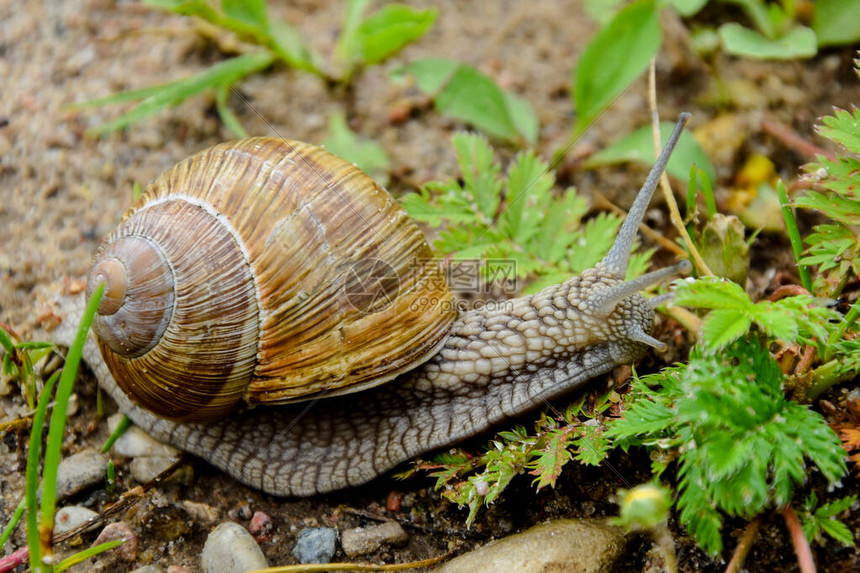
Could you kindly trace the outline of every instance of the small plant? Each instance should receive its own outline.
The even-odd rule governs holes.
[[[553,191],[555,179],[546,162],[529,151],[519,153],[504,176],[491,148],[484,137],[460,133],[452,137],[464,181],[430,182],[418,193],[403,197],[402,202],[411,217],[437,227],[443,220],[452,224],[441,232],[433,247],[439,255],[475,259],[510,259],[515,261],[518,279],[532,279],[525,291],[531,292],[580,272],[598,262],[609,250],[621,221],[614,215],[602,214],[582,225],[581,221],[587,210],[587,202],[571,188],[556,196]],[[634,255],[628,271],[629,277],[642,273],[647,265],[650,253]]]
[[[851,111],[837,110],[834,116],[825,117],[818,130],[821,135],[841,145],[854,156],[843,154],[831,159],[819,155],[818,162],[807,167],[807,181],[814,185],[813,190],[808,190],[793,202],[796,206],[817,211],[831,219],[832,223],[818,224],[806,239],[809,251],[798,261],[801,265],[818,268],[818,276],[814,284],[814,289],[833,297],[839,296],[850,278],[860,276],[860,235],[857,230],[860,219],[860,161],[855,156],[860,154],[860,109]]]
[[[450,501],[469,508],[467,525],[473,522],[481,506],[493,503],[516,475],[526,471],[533,476],[537,491],[547,486],[554,487],[563,467],[572,459],[587,465],[598,465],[605,456],[610,442],[603,437],[603,413],[614,404],[611,398],[618,398],[614,391],[592,399],[584,396],[572,404],[556,418],[544,415],[536,422],[533,435],[521,426],[499,433],[482,454],[473,457],[458,449],[439,454],[430,461],[419,461],[404,477],[418,470],[429,470],[431,476],[436,478],[436,488]]]
[[[803,530],[809,542],[822,541],[823,533],[847,546],[854,546],[853,532],[843,523],[837,520],[837,516],[850,507],[857,501],[857,496],[848,496],[830,503],[826,503],[819,506],[816,494],[812,491],[802,505],[803,512],[800,516]]]
[[[64,437],[67,407],[75,382],[85,340],[105,287],[99,284],[89,300],[74,341],[68,352],[64,369],[55,373],[45,382],[33,418],[27,457],[25,498],[0,536],[4,544],[22,517],[26,519],[30,571],[44,573],[58,573],[88,558],[121,545],[125,540],[117,540],[103,543],[76,553],[60,561],[56,560],[53,554],[53,535],[57,490],[57,474]],[[44,449],[41,445],[49,403],[53,408]],[[30,347],[38,348],[53,347],[50,343],[32,343]],[[8,339],[7,333],[0,328],[0,339]],[[21,551],[19,562],[26,561],[27,556]],[[40,464],[43,468],[41,482],[39,476]]]
[[[714,555],[722,551],[722,513],[750,519],[770,508],[777,508],[791,501],[795,487],[805,481],[807,473],[805,459],[811,461],[831,483],[839,479],[845,471],[843,452],[835,435],[820,415],[784,397],[782,373],[777,363],[760,344],[757,337],[738,340],[719,353],[708,353],[699,348],[691,356],[689,364],[665,370],[655,375],[636,380],[631,387],[624,417],[614,422],[607,432],[617,446],[643,445],[660,450],[664,455],[654,465],[655,472],[662,473],[669,460],[677,459],[680,495],[677,501],[681,521],[704,549]]]
[[[499,87],[495,81],[471,66],[450,59],[424,59],[412,63],[397,71],[396,76],[407,74],[413,76],[421,90],[432,97],[437,111],[452,118],[467,122],[488,134],[516,144],[534,146],[538,136],[539,124],[536,114],[528,102]]]
[[[237,36],[240,40],[257,48],[218,64],[192,77],[148,88],[125,92],[72,106],[78,108],[137,102],[133,108],[117,119],[93,129],[93,133],[100,134],[124,128],[167,107],[176,105],[188,98],[210,90],[215,91],[217,109],[225,124],[239,137],[248,136],[227,104],[232,85],[251,74],[262,72],[277,62],[319,76],[333,86],[347,86],[364,67],[375,65],[396,54],[406,46],[420,38],[435,22],[437,10],[417,10],[398,4],[389,4],[365,17],[364,13],[371,0],[351,0],[347,3],[344,21],[336,49],[336,59],[326,65],[319,54],[301,40],[298,30],[285,22],[269,19],[265,0],[242,1],[222,0],[218,8],[203,0],[147,0],[146,4],[182,15],[195,17]]]

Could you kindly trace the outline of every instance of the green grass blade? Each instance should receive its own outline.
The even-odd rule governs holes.
[[[131,425],[131,421],[129,417],[125,415],[123,415],[116,427],[104,444],[101,449],[101,453],[107,453],[119,437],[123,435]]]
[[[777,184],[777,192],[787,231],[794,254],[802,286],[811,293],[812,291],[812,281],[810,271],[808,267],[799,263],[803,250],[803,246],[796,220],[788,199],[786,190],[781,179]]]
[[[7,355],[11,355],[15,349],[15,345],[11,338],[5,330],[0,326],[0,346],[2,346]]]
[[[39,479],[39,464],[44,424],[48,405],[51,401],[54,387],[60,375],[59,370],[49,378],[44,387],[35,412],[30,437],[26,470],[25,493],[25,498],[27,510],[27,534],[31,571],[39,571],[41,554],[37,521],[38,517],[38,507],[37,503]]]
[[[227,101],[231,90],[231,85],[224,84],[218,88],[216,102],[217,110],[225,126],[239,138],[247,138],[248,134],[244,129],[236,116],[230,108]]]
[[[68,404],[74,385],[88,331],[92,323],[105,288],[105,284],[100,282],[88,301],[79,326],[77,334],[68,352],[65,364],[62,371],[55,398],[55,403],[51,418],[44,460],[39,530],[38,535],[43,544],[44,557],[50,556],[52,551],[50,544],[53,533],[54,518],[56,503],[57,470],[60,460]]]
[[[256,53],[242,55],[220,63],[198,74],[182,80],[161,85],[137,106],[117,119],[90,130],[94,134],[98,135],[124,128],[145,118],[169,106],[177,105],[188,98],[209,89],[219,88],[223,85],[234,83],[246,76],[264,69],[271,65],[275,58],[271,53]]]
[[[127,541],[124,539],[118,539],[99,544],[81,551],[59,562],[53,569],[53,573],[59,573],[69,568],[74,565],[82,562],[94,556],[105,552],[121,545]]]
[[[4,547],[9,538],[14,531],[21,519],[27,506],[26,496],[21,501],[0,535],[0,548]]]

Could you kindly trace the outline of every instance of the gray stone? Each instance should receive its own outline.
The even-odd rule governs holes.
[[[556,573],[595,573],[607,570],[623,549],[625,541],[623,530],[617,527],[610,526],[599,520],[559,520],[535,526],[524,532],[490,542],[484,546],[456,558],[438,569],[438,573],[474,573],[503,571],[507,573],[541,573],[549,571]]]
[[[59,509],[55,515],[54,534],[61,534],[71,530],[88,521],[96,517],[98,513],[87,508],[78,506],[70,506]],[[95,524],[85,530],[86,531],[94,530],[97,526]]]
[[[57,485],[57,498],[62,499],[98,484],[103,484],[106,479],[107,461],[97,450],[85,450],[61,460],[58,468]]]
[[[145,484],[151,481],[176,462],[178,458],[174,457],[158,456],[144,456],[135,458],[128,464],[132,475],[139,484]],[[167,478],[166,482],[179,483],[186,483],[190,482],[193,472],[190,466],[186,464],[175,471]]]
[[[401,546],[408,541],[408,536],[398,522],[390,521],[377,525],[368,527],[351,529],[343,532],[341,542],[344,552],[351,557],[369,554],[377,550],[383,545]]]
[[[296,544],[291,554],[301,563],[313,563],[324,564],[330,562],[336,550],[337,530],[332,528],[305,528],[298,532]]]
[[[180,450],[171,446],[157,441],[143,430],[135,425],[131,425],[124,434],[117,439],[112,448],[115,453],[121,456],[130,458],[146,456],[158,456],[175,457],[180,454]],[[122,414],[115,414],[108,419],[108,425],[110,432],[114,431],[122,418]]]
[[[246,529],[240,525],[232,522],[224,522],[217,526],[209,535],[204,545],[202,553],[202,568],[205,573],[243,573],[268,567],[267,561],[256,541]]]

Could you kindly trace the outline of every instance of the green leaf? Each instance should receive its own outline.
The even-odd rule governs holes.
[[[523,244],[538,231],[542,213],[546,211],[547,203],[550,198],[549,193],[554,183],[554,179],[548,172],[548,164],[531,153],[519,153],[509,169],[507,180],[507,205],[498,222],[500,228],[513,240]]]
[[[348,126],[343,112],[334,113],[330,118],[328,135],[324,141],[324,145],[328,151],[354,164],[382,185],[386,185],[388,177],[387,171],[391,161],[384,149],[374,141],[364,138],[360,138]]]
[[[657,7],[654,0],[638,0],[620,11],[606,27],[599,31],[586,47],[575,69],[572,92],[577,115],[575,133],[582,133],[600,113],[642,73],[657,52],[661,42],[661,32],[657,16]]]
[[[546,486],[554,486],[560,474],[563,467],[572,457],[568,449],[567,435],[560,432],[554,432],[549,435],[545,445],[529,465],[532,470],[529,474],[537,476],[533,482],[538,490]]]
[[[787,309],[781,305],[765,301],[760,301],[753,306],[753,320],[762,327],[769,336],[787,341],[793,341],[797,339],[798,329],[797,315],[792,313],[790,309]]]
[[[461,65],[449,80],[445,87],[435,98],[435,105],[440,112],[453,118],[469,122],[488,134],[505,139],[514,140],[520,136],[508,111],[506,98],[503,92],[494,81],[470,66]]]
[[[749,295],[737,284],[730,281],[713,278],[708,279],[700,279],[693,281],[682,281],[677,284],[675,304],[682,306],[688,306],[700,308],[721,309],[731,309],[749,311],[752,305]]]
[[[815,12],[812,27],[816,34],[819,47],[851,44],[860,41],[860,20],[857,16],[860,12],[860,0],[816,0],[815,5]]]
[[[501,199],[501,182],[497,180],[499,168],[495,161],[493,151],[488,142],[482,137],[474,134],[458,133],[452,138],[452,142],[457,152],[459,163],[466,189],[472,196],[475,201],[480,212],[485,216],[488,221],[493,219]]]
[[[453,60],[438,58],[429,58],[412,62],[412,63],[393,72],[398,75],[403,74],[408,74],[413,76],[419,88],[423,92],[434,97],[442,90],[445,85],[462,64]]]
[[[267,26],[266,4],[265,0],[222,0],[221,4],[224,14],[230,18],[240,21],[248,25],[263,29]]]
[[[823,136],[837,142],[853,153],[860,154],[860,109],[854,108],[853,113],[846,110],[836,109],[833,116],[825,116],[822,120],[823,125],[818,128],[818,133]],[[860,17],[854,20],[860,21]]]
[[[437,10],[433,9],[423,10],[415,10],[407,6],[398,4],[389,4],[372,14],[360,24],[356,38],[356,48],[364,64],[369,65],[376,64],[394,55],[406,46],[420,38],[434,23],[438,14]]]
[[[507,91],[503,92],[508,113],[518,133],[522,135],[528,145],[534,146],[536,144],[539,132],[539,120],[535,112],[530,103],[524,99],[517,96]]]
[[[829,519],[825,519],[818,522],[820,528],[834,539],[847,546],[854,546],[854,535],[851,529],[845,524],[835,520]]]
[[[592,155],[584,163],[584,167],[593,168],[599,166],[629,161],[637,162],[649,166],[653,165],[655,161],[652,131],[650,126],[643,126],[610,146]],[[668,173],[679,180],[688,180],[691,164],[695,164],[698,168],[702,169],[710,180],[715,180],[715,171],[710,161],[702,148],[690,133],[684,131],[669,161],[667,168]],[[660,127],[662,142],[665,146],[674,124],[667,122],[661,122]]]
[[[759,32],[746,28],[739,24],[733,22],[723,24],[718,30],[723,45],[728,53],[739,56],[763,59],[794,59],[811,57],[817,54],[817,41],[815,33],[812,29],[798,25],[777,38],[771,40]]]
[[[411,74],[422,91],[434,97],[436,109],[441,113],[466,122],[491,135],[514,142],[524,141],[531,144],[536,141],[539,128],[537,116],[528,102],[502,89],[490,78],[471,66],[447,59],[427,59],[414,62],[396,72]]]
[[[746,334],[752,323],[750,316],[745,312],[734,309],[718,309],[710,312],[703,322],[701,335],[702,343],[711,350],[717,350],[726,346],[736,339]]]
[[[269,33],[271,41],[271,48],[279,58],[294,68],[316,74],[320,74],[319,56],[314,52],[302,41],[299,33],[294,27],[283,21],[277,21],[269,23]]]
[[[694,15],[702,9],[708,0],[668,0],[668,3],[674,7],[682,17],[689,17]]]

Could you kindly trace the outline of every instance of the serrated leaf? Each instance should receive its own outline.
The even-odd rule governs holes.
[[[452,138],[452,142],[457,152],[458,160],[465,185],[465,190],[470,193],[480,211],[488,222],[492,220],[501,200],[501,192],[502,184],[497,178],[499,167],[495,160],[493,151],[486,139],[474,134],[458,133]]]
[[[792,342],[796,340],[798,329],[797,318],[791,315],[790,311],[782,306],[771,303],[767,301],[763,301],[756,303],[753,307],[753,319],[758,324],[772,337]]]
[[[836,109],[833,116],[827,116],[822,119],[823,126],[819,127],[818,131],[821,135],[839,143],[853,153],[860,154],[860,109],[855,108],[852,113],[846,110]],[[860,8],[860,2],[857,7]]]
[[[650,126],[643,126],[615,143],[589,157],[583,165],[588,168],[630,161],[650,166],[654,164],[655,160],[652,130]],[[677,179],[685,180],[689,178],[690,166],[694,164],[699,168],[703,170],[710,180],[715,180],[715,171],[710,161],[704,151],[692,135],[688,132],[683,132],[667,166],[667,172]],[[662,143],[666,144],[674,126],[671,122],[661,122],[660,127]]]
[[[571,459],[571,455],[567,448],[568,444],[566,434],[562,432],[553,432],[547,436],[546,444],[528,466],[534,469],[528,473],[537,477],[534,481],[537,491],[546,486],[554,486],[561,472],[563,466]]]
[[[608,438],[604,434],[599,427],[595,426],[586,425],[579,427],[579,431],[583,431],[584,434],[575,439],[573,443],[576,448],[576,453],[574,459],[585,465],[597,466],[602,463],[610,446]]]
[[[738,23],[730,22],[719,27],[718,32],[723,45],[727,52],[734,55],[762,59],[792,59],[812,57],[817,54],[817,38],[812,29],[799,25],[795,26],[779,37],[771,39],[757,31],[746,28]]]
[[[820,528],[834,539],[847,546],[854,546],[854,535],[850,528],[845,524],[835,520],[829,519],[825,519],[818,522]]]
[[[731,309],[747,311],[751,309],[752,303],[749,297],[740,285],[729,281],[713,278],[704,278],[693,281],[682,281],[677,283],[675,304],[682,306],[689,306],[699,308],[722,309]]]
[[[554,183],[554,179],[548,172],[548,165],[532,153],[519,153],[508,171],[506,184],[507,190],[505,210],[499,218],[498,224],[511,239],[521,244],[526,243],[538,230],[538,224],[550,198],[549,193]]]
[[[593,266],[604,257],[611,247],[621,223],[620,219],[607,213],[603,212],[596,217],[588,220],[581,232],[574,246],[568,254],[568,262],[570,267],[575,273],[579,273]]]
[[[646,69],[652,57],[656,54],[661,42],[661,31],[658,20],[656,3],[652,0],[638,0],[621,10],[587,45],[575,69],[572,91],[577,115],[575,131],[581,134],[595,118]]]

